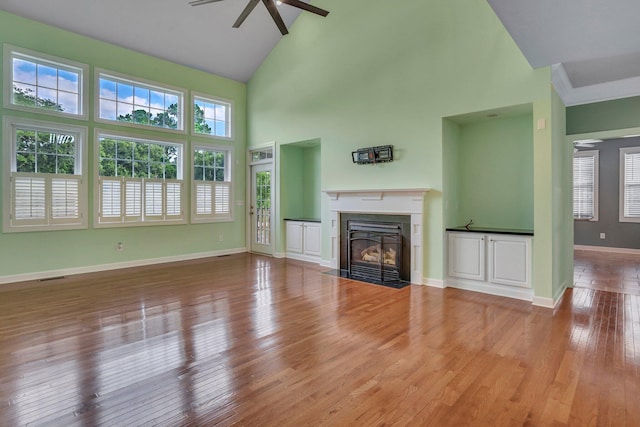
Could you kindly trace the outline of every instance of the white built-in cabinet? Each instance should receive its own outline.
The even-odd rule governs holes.
[[[321,224],[317,222],[297,221],[286,221],[286,257],[290,258],[314,262],[320,262],[321,252]]]
[[[469,232],[448,232],[448,273],[447,286],[455,287],[523,299],[532,300],[532,237],[527,235],[498,234]]]

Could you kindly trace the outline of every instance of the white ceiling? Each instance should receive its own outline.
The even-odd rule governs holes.
[[[248,0],[227,0],[196,7],[190,6],[187,0],[0,0],[0,9],[97,39],[243,82],[247,82],[282,36],[261,2],[238,30],[231,27]],[[553,77],[556,88],[567,105],[571,105],[640,94],[640,0],[487,0],[533,68],[553,65]],[[297,8],[282,4],[278,8],[289,28],[300,12]],[[398,7],[411,7],[411,2],[396,2]],[[287,37],[295,37],[295,28]],[[332,13],[341,13],[345,8]]]
[[[487,0],[533,68],[554,65],[554,83],[566,105],[571,105],[640,94],[640,0]]]
[[[231,28],[245,6],[248,0],[227,0],[195,7],[190,5],[188,0],[0,0],[0,9],[96,39],[242,82],[247,82],[282,36],[262,3],[258,4],[239,29]],[[282,4],[278,8],[288,28],[300,12],[297,8]]]

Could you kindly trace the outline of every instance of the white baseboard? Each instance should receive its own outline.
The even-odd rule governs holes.
[[[26,281],[37,280],[70,275],[90,273],[127,268],[182,261],[242,253],[247,252],[246,248],[236,248],[225,250],[204,252],[175,256],[146,259],[106,264],[61,269],[4,276],[0,276],[0,285],[10,283]]]
[[[427,278],[423,278],[422,286],[423,285],[431,287],[443,289],[447,287],[446,286],[444,280],[439,279]]]
[[[288,252],[287,254],[286,252],[286,258],[292,259],[320,264],[322,262],[321,261],[320,257],[301,254],[293,253]]]
[[[275,252],[273,255],[274,258],[285,258],[287,254],[279,252]]]
[[[444,286],[454,288],[489,294],[499,296],[523,300],[531,302],[533,299],[533,290],[530,288],[521,288],[513,286],[500,285],[487,282],[459,279],[448,278],[444,283]]]
[[[333,264],[332,264],[331,260],[321,260],[319,264],[320,264],[320,266],[328,268],[333,268]]]
[[[619,248],[599,246],[575,245],[574,246],[574,250],[596,251],[601,252],[622,253],[629,254],[640,254],[640,249],[624,248]]]
[[[532,305],[546,308],[555,309],[563,297],[566,290],[571,284],[569,281],[564,281],[560,289],[553,298],[540,297],[534,296],[532,303]]]

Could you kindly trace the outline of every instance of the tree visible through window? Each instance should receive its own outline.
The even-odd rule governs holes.
[[[196,147],[193,152],[193,186],[192,197],[193,201],[192,214],[192,221],[203,222],[215,220],[232,220],[231,201],[231,187],[229,166],[230,162],[230,154],[229,149],[204,147]]]
[[[217,137],[227,138],[231,138],[231,103],[224,101],[211,98],[207,98],[199,96],[194,96],[193,109],[194,107],[194,133],[209,135]]]
[[[10,155],[5,164],[9,189],[5,202],[10,211],[9,222],[5,224],[5,231],[26,231],[38,229],[82,228],[86,226],[85,216],[86,208],[86,185],[83,181],[81,155],[83,140],[86,134],[86,128],[10,117],[5,117],[3,123],[7,137],[7,143],[11,144]]]
[[[11,46],[7,53],[10,57],[10,80],[7,84],[12,88],[11,102],[13,106],[39,110],[42,112],[66,115],[83,116],[83,76],[87,66],[59,58],[55,58]]]
[[[123,122],[166,129],[183,130],[182,110],[183,96],[182,92],[145,84],[103,74],[100,74],[99,83],[99,119]]]
[[[101,135],[98,142],[99,156],[98,162],[99,188],[99,201],[98,224],[120,224],[129,222],[182,221],[184,217],[183,200],[184,196],[182,177],[182,145],[115,136]]]

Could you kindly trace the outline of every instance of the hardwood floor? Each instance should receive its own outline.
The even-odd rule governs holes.
[[[453,289],[437,289],[412,285],[399,290],[357,282],[321,273],[327,269],[302,262],[244,254],[225,257],[71,277],[55,281],[0,286],[0,425],[91,426],[137,425],[356,426],[387,425],[407,426],[640,425],[640,296],[582,288],[569,290],[556,311],[535,307],[526,302]]]
[[[616,292],[627,293],[635,295],[640,295],[640,254],[631,254],[604,252],[585,250],[576,250],[574,257],[574,285],[581,287]]]

